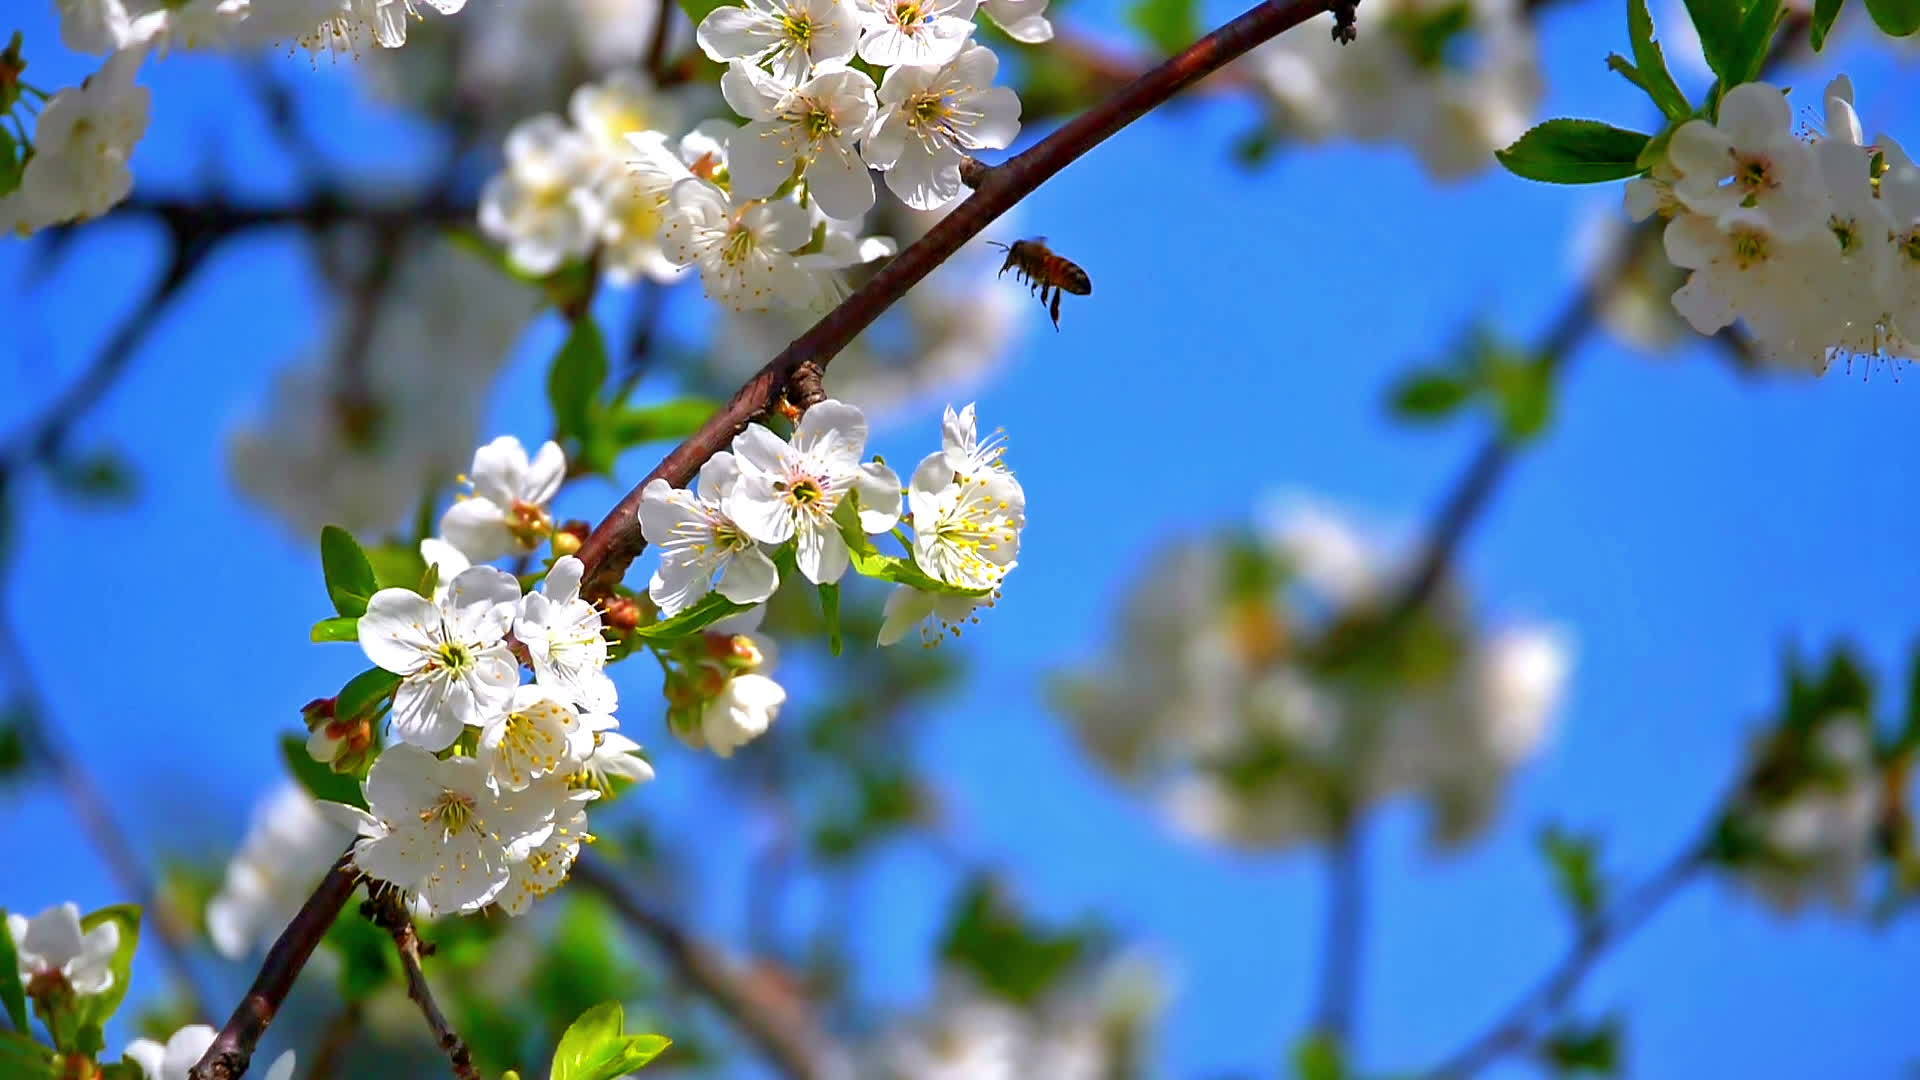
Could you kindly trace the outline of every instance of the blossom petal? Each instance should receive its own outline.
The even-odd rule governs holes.
[[[771,559],[756,546],[747,548],[735,553],[728,563],[717,590],[731,602],[746,604],[757,604],[769,598],[778,586],[778,571]]]
[[[382,669],[402,675],[412,674],[428,661],[437,644],[441,613],[438,607],[411,590],[388,587],[375,593],[358,623],[359,642],[367,658]]]

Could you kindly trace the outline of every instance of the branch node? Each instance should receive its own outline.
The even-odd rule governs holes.
[[[960,180],[970,189],[978,190],[992,177],[996,167],[988,165],[970,156],[964,156],[960,164]]]

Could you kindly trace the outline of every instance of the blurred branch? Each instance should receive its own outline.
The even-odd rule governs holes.
[[[1565,956],[1529,991],[1521,996],[1491,1027],[1458,1050],[1430,1075],[1431,1080],[1464,1078],[1472,1076],[1509,1053],[1526,1049],[1541,1041],[1540,1025],[1562,1011],[1586,976],[1610,948],[1624,940],[1692,880],[1707,865],[1708,847],[1697,843],[1686,848],[1667,865],[1598,916],[1585,922]]]
[[[435,1038],[436,1045],[447,1055],[454,1075],[462,1080],[481,1080],[480,1073],[472,1063],[470,1050],[440,1010],[424,975],[421,958],[432,953],[432,947],[421,942],[399,890],[389,886],[380,889],[376,895],[363,903],[361,913],[392,936],[404,970],[408,996],[419,1008]]]
[[[772,976],[737,972],[720,952],[689,934],[666,915],[646,904],[597,856],[583,851],[573,866],[572,880],[601,894],[625,921],[654,945],[681,981],[707,999],[756,1045],[772,1066],[783,1076],[811,1080],[829,1075],[837,1052],[832,1040],[816,1027],[802,999]]]
[[[1211,33],[1050,134],[1034,146],[984,173],[972,194],[746,382],[719,412],[657,465],[593,531],[578,554],[587,567],[587,591],[605,595],[646,545],[637,520],[642,491],[653,479],[662,478],[678,488],[688,485],[701,465],[782,397],[795,370],[809,360],[823,369],[836,354],[919,281],[1052,176],[1149,111],[1256,46],[1320,13],[1338,9],[1334,34],[1352,33],[1352,0],[1266,0]]]
[[[657,5],[645,60],[646,69],[655,85],[666,85],[673,76],[668,62],[667,47],[671,34],[672,18],[680,9],[678,4],[661,0]]]
[[[1342,1047],[1350,1042],[1360,979],[1359,974],[1363,952],[1366,891],[1362,822],[1357,815],[1347,814],[1327,853],[1328,866],[1327,911],[1318,997],[1313,1022],[1314,1033]]]
[[[189,1075],[189,1080],[236,1080],[245,1074],[258,1043],[279,1010],[299,974],[357,887],[360,875],[351,862],[351,847],[339,858],[271,947],[252,986]]]
[[[364,1021],[363,1009],[359,1001],[350,1001],[333,1018],[321,1034],[317,1049],[307,1070],[307,1080],[330,1080],[338,1071],[350,1047],[357,1037]]]

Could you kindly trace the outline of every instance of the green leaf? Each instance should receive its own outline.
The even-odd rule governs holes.
[[[718,403],[704,398],[685,398],[644,406],[621,406],[612,412],[607,421],[613,440],[620,449],[651,442],[679,441],[696,432],[718,408]]]
[[[1343,1052],[1338,1038],[1325,1034],[1311,1034],[1296,1044],[1293,1053],[1294,1071],[1299,1080],[1344,1080],[1348,1075]]]
[[[362,1002],[387,985],[396,983],[402,974],[391,936],[358,913],[352,904],[334,920],[323,939],[324,946],[336,955],[339,961],[336,986],[340,997],[346,1002]]]
[[[551,1080],[611,1080],[645,1066],[671,1044],[664,1036],[647,1034],[627,1035],[623,1033],[624,1013],[619,1001],[609,1001],[586,1010],[563,1034],[554,1055],[550,1076]]]
[[[980,875],[963,891],[942,947],[942,958],[976,976],[984,988],[1018,1004],[1031,1004],[1061,982],[1094,943],[1095,935],[1087,930],[1054,934],[1027,925],[989,878]]]
[[[1554,398],[1554,369],[1542,360],[1499,365],[1490,371],[1490,387],[1494,395],[1503,438],[1514,445],[1522,444],[1536,438],[1545,431],[1552,417]]]
[[[606,379],[609,367],[606,342],[592,316],[584,316],[575,321],[572,331],[553,361],[548,378],[548,394],[558,434],[579,440],[583,445],[590,441],[598,411],[598,396]]]
[[[364,810],[369,808],[357,779],[350,775],[335,772],[327,765],[314,760],[306,750],[306,741],[295,735],[285,735],[281,741],[282,756],[295,779],[316,799],[349,805]]]
[[[370,562],[351,533],[336,526],[326,526],[321,533],[321,554],[328,592],[337,612],[342,616],[357,617],[365,613],[368,602],[377,589],[376,579]]]
[[[1407,420],[1438,420],[1450,415],[1467,402],[1475,390],[1468,380],[1451,372],[1429,369],[1411,373],[1396,384],[1389,395],[1393,414]]]
[[[102,450],[76,458],[61,458],[50,471],[51,480],[65,493],[86,500],[113,503],[126,503],[136,491],[134,472],[120,456],[110,451]]]
[[[1569,184],[1595,183],[1627,178],[1641,172],[1636,159],[1651,137],[1645,134],[1621,129],[1597,121],[1562,118],[1547,121],[1533,128],[1505,150],[1496,151],[1496,158],[1511,172],[1522,177],[1545,182]]]
[[[357,626],[359,617],[339,616],[321,620],[313,625],[310,632],[310,639],[316,643],[343,642],[357,642],[358,638]]]
[[[1539,839],[1540,848],[1552,867],[1557,889],[1580,925],[1587,925],[1598,916],[1606,900],[1606,887],[1598,867],[1598,840],[1591,835],[1570,833],[1557,825],[1549,825],[1542,832]]]
[[[1187,47],[1201,35],[1199,7],[1197,0],[1135,0],[1126,13],[1127,24],[1137,30],[1162,53],[1171,55]]]
[[[1814,51],[1819,51],[1822,47],[1833,23],[1844,6],[1845,0],[1816,0],[1809,32],[1809,41]]]
[[[1920,30],[1920,0],[1866,0],[1866,6],[1876,25],[1884,32],[1892,36],[1901,37],[1909,36]]]
[[[394,543],[385,543],[365,548],[364,552],[373,569],[376,582],[380,588],[400,588],[416,590],[427,567],[417,545]]]
[[[827,629],[830,654],[837,657],[843,653],[843,644],[840,620],[840,593],[838,583],[834,584],[821,584],[817,586],[822,606],[823,618]]]
[[[117,1011],[128,990],[132,965],[140,937],[142,911],[139,905],[121,904],[107,907],[86,915],[81,921],[83,933],[110,922],[119,927],[119,942],[109,966],[114,976],[111,986],[103,993],[80,998],[75,1010],[78,1024],[82,1031],[103,1026]]]
[[[722,6],[728,6],[724,0],[679,0],[679,6],[696,28],[705,17],[713,11]]]
[[[29,748],[27,740],[27,725],[34,723],[32,715],[20,706],[0,711],[0,786],[22,777],[29,762]]]
[[[6,928],[6,910],[0,907],[0,1001],[15,1031],[25,1033],[28,1029],[28,1014],[23,985],[16,974],[19,970],[16,947],[12,935]]]
[[[373,718],[379,708],[396,690],[401,680],[400,676],[380,668],[370,668],[351,679],[336,697],[335,716],[341,718]]]
[[[1654,26],[1646,0],[1628,0],[1628,22],[1635,62],[1641,84],[1655,103],[1670,120],[1678,120],[1691,115],[1692,107],[1672,77],[1659,44],[1654,37]]]
[[[751,605],[734,603],[717,592],[712,592],[690,607],[667,619],[636,628],[635,635],[648,641],[662,643],[684,638],[704,630],[712,624],[734,614],[747,610]]]
[[[1616,1017],[1594,1024],[1582,1024],[1571,1021],[1564,1023],[1541,1043],[1538,1052],[1542,1061],[1560,1075],[1566,1076],[1587,1074],[1609,1076],[1619,1075],[1621,1067],[1622,1024]]]
[[[1725,90],[1755,78],[1764,61],[1774,33],[1783,15],[1780,0],[1685,0],[1709,65]]]
[[[9,1080],[58,1080],[63,1074],[55,1051],[20,1031],[0,1031],[0,1075]],[[19,983],[15,976],[11,981]]]

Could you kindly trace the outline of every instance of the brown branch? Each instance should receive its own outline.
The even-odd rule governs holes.
[[[1707,865],[1708,853],[1706,846],[1697,843],[1684,850],[1667,865],[1602,914],[1586,924],[1561,960],[1530,990],[1521,996],[1492,1026],[1458,1050],[1429,1075],[1430,1080],[1462,1080],[1473,1075],[1509,1053],[1535,1045],[1547,1034],[1539,1028],[1562,1010],[1587,975],[1607,951],[1640,927]]]
[[[389,886],[379,889],[377,895],[362,904],[362,914],[391,935],[400,957],[405,975],[408,995],[419,1008],[440,1049],[447,1055],[454,1075],[462,1080],[481,1080],[481,1075],[472,1062],[470,1050],[440,1010],[425,977],[421,962],[422,957],[432,953],[432,947],[421,942],[399,891]]]
[[[189,1080],[236,1080],[245,1074],[257,1046],[309,958],[351,896],[360,880],[349,851],[340,857],[271,947],[253,984],[223,1028],[189,1074]]]
[[[752,376],[702,428],[663,459],[597,526],[578,553],[587,568],[587,590],[604,596],[646,545],[636,519],[644,487],[658,477],[677,487],[686,487],[701,466],[782,396],[789,379],[802,362],[812,361],[821,368],[913,286],[1040,185],[1123,128],[1192,84],[1280,33],[1340,5],[1339,0],[1265,0],[1050,134],[1037,144],[980,177],[976,190],[922,237],[890,261],[865,284]]]
[[[339,1070],[364,1022],[363,1008],[358,1001],[350,1001],[331,1020],[321,1034],[316,1052],[306,1071],[307,1080],[330,1080]]]
[[[604,862],[584,851],[574,864],[571,879],[601,894],[625,921],[653,944],[679,980],[705,998],[753,1043],[780,1075],[808,1080],[829,1075],[836,1052],[832,1040],[816,1026],[803,1001],[779,981],[736,970],[722,953],[692,936],[669,917],[644,902]]]

